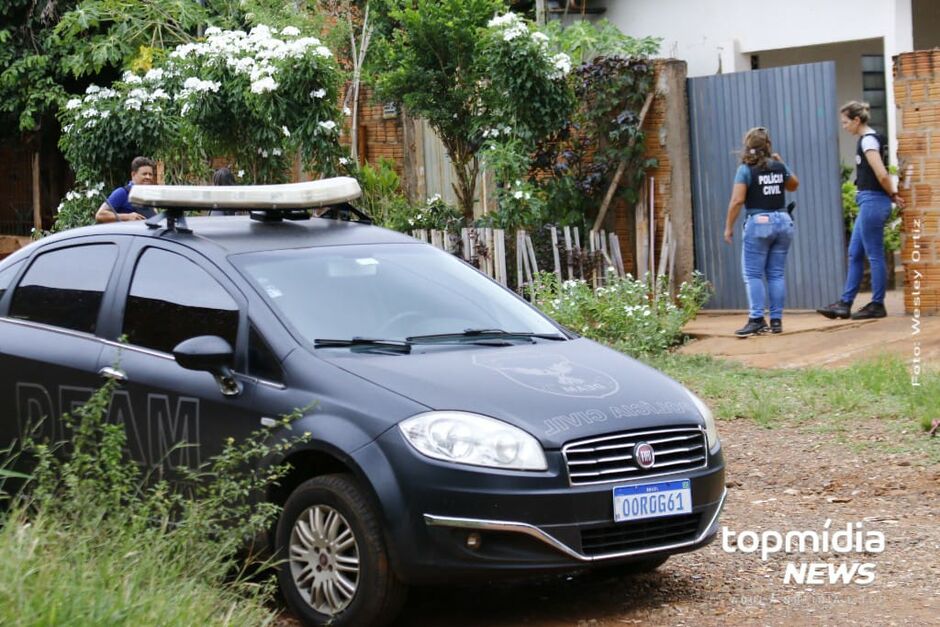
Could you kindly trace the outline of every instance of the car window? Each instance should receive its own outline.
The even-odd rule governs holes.
[[[0,271],[0,299],[1,301],[16,273],[19,269],[23,261],[19,261]]]
[[[306,339],[348,339],[356,337],[398,339],[416,335],[463,332],[467,329],[500,329],[513,332],[558,333],[558,329],[536,310],[478,272],[447,253],[428,246],[412,245],[355,245],[273,251],[236,255],[230,258],[284,318]]]
[[[59,249],[40,254],[32,264],[14,291],[9,313],[11,317],[43,323],[94,334],[104,292],[118,255],[118,247],[113,244],[94,244]]]
[[[254,326],[250,324],[249,331],[248,374],[257,378],[273,382],[283,382],[283,374],[278,360],[266,342]]]
[[[141,256],[135,269],[125,308],[123,331],[129,343],[169,353],[182,341],[196,336],[213,335],[223,337],[235,348],[238,328],[238,305],[219,283],[195,263],[180,255],[156,248],[149,248]]]

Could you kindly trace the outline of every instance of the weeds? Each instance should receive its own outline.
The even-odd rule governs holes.
[[[176,480],[148,480],[140,466],[126,458],[126,434],[123,426],[106,421],[113,384],[107,384],[72,416],[62,416],[73,437],[66,442],[52,444],[26,438],[19,453],[35,459],[35,468],[24,489],[13,497],[0,529],[0,625],[92,624],[229,625],[273,624],[276,615],[266,606],[274,591],[273,582],[253,581],[239,574],[246,566],[235,555],[247,542],[270,527],[279,509],[259,497],[262,490],[286,474],[287,466],[259,467],[260,460],[280,454],[310,434],[272,443],[270,430],[259,430],[242,442],[229,441],[222,452],[197,469],[174,468]],[[287,416],[281,424],[287,427],[296,416]]]

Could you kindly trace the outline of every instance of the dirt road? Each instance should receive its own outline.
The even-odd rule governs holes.
[[[925,367],[937,369],[940,364],[940,317],[916,317],[903,312],[902,292],[888,292],[887,304],[889,317],[877,320],[828,320],[813,311],[786,311],[784,315],[784,333],[780,335],[765,335],[743,339],[736,337],[733,332],[746,320],[746,312],[703,311],[683,329],[696,340],[678,349],[682,354],[706,354],[761,368],[790,368],[843,366],[878,354],[895,355],[910,363],[915,359]],[[858,302],[867,302],[869,295],[860,293]]]
[[[721,524],[733,531],[823,531],[827,518],[833,531],[861,521],[864,531],[880,531],[886,538],[884,551],[876,554],[776,554],[764,562],[759,554],[723,551],[720,539],[701,551],[672,558],[654,574],[632,577],[614,577],[586,573],[521,584],[415,590],[396,626],[461,625],[472,626],[653,625],[940,625],[940,468],[923,460],[881,452],[893,437],[876,419],[858,424],[859,437],[872,442],[859,454],[808,424],[767,430],[745,419],[720,424],[728,464],[729,496]],[[871,584],[803,585],[783,582],[786,562],[873,563],[875,579]]]

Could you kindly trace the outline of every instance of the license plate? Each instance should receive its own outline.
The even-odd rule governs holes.
[[[689,479],[637,485],[613,487],[613,502],[614,520],[617,522],[660,517],[691,513],[692,509],[691,492]]]

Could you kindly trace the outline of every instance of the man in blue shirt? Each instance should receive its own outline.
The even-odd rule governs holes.
[[[129,192],[134,184],[148,185],[154,183],[155,171],[155,162],[147,157],[136,157],[131,163],[131,180],[124,186],[116,188],[96,212],[95,219],[97,223],[106,223],[118,221],[124,221],[143,220],[153,216],[153,211],[148,208],[135,208],[129,201]]]

